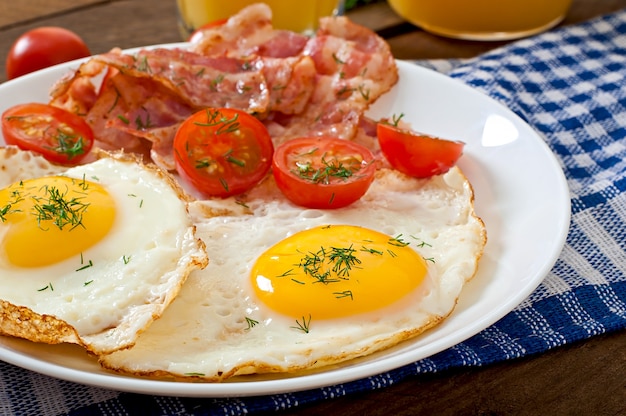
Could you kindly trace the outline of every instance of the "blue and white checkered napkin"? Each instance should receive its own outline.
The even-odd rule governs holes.
[[[291,408],[306,403],[387,386],[411,375],[436,372],[459,366],[477,366],[537,353],[596,335],[626,328],[626,10],[585,23],[554,31],[532,38],[519,41],[471,60],[459,62],[419,62],[450,75],[488,94],[514,111],[542,135],[563,166],[572,194],[572,223],[565,247],[554,268],[529,298],[497,323],[462,343],[431,357],[381,375],[336,386],[302,392],[261,397],[229,399],[202,399],[155,397],[109,391],[58,380],[0,363],[0,412],[32,414],[235,414]]]

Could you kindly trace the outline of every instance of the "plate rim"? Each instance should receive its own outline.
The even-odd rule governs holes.
[[[534,291],[556,263],[568,235],[571,217],[571,203],[567,181],[555,155],[538,133],[515,113],[493,98],[459,80],[407,61],[396,60],[400,70],[414,71],[418,76],[431,77],[437,82],[448,83],[471,94],[477,94],[520,124],[525,126],[534,134],[532,138],[551,160],[553,172],[559,185],[559,199],[553,203],[562,208],[563,216],[558,219],[559,235],[555,236],[551,251],[535,274],[534,278],[529,280],[520,292],[479,324],[467,326],[461,335],[462,339],[450,345],[440,339],[420,348],[427,354],[416,358],[408,354],[400,354],[402,359],[366,361],[347,370],[340,368],[307,375],[265,380],[206,383],[155,380],[116,374],[108,372],[94,373],[74,368],[69,368],[53,362],[41,360],[13,350],[0,341],[0,360],[28,370],[64,380],[97,387],[135,393],[186,397],[235,397],[283,393],[313,389],[358,380],[398,368],[442,351],[477,334],[509,313]],[[27,83],[30,79],[61,71],[65,71],[90,58],[86,58],[58,65],[0,84],[0,92],[14,85]],[[169,47],[185,47],[186,43],[154,45],[123,50],[128,54],[144,48]],[[433,333],[438,328],[434,328],[427,333]],[[5,100],[0,97],[0,103]]]

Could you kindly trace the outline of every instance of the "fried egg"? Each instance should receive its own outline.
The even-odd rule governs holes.
[[[215,382],[250,374],[291,373],[339,363],[384,349],[416,336],[444,320],[453,310],[464,284],[474,276],[486,241],[485,226],[474,211],[472,187],[456,166],[446,174],[426,180],[412,179],[392,170],[382,169],[367,193],[361,200],[345,208],[334,210],[303,209],[293,205],[280,195],[271,177],[243,198],[192,202],[190,208],[199,236],[205,241],[211,261],[206,269],[192,272],[180,293],[161,317],[140,335],[134,347],[100,357],[102,366],[116,372],[141,376]]]
[[[80,344],[95,354],[103,354],[132,346],[138,334],[163,312],[177,294],[191,271],[206,266],[208,259],[203,243],[196,236],[183,194],[171,177],[156,168],[143,165],[130,156],[111,155],[88,164],[67,169],[49,164],[37,156],[8,147],[0,149],[0,314],[0,333],[50,343],[68,342]]]

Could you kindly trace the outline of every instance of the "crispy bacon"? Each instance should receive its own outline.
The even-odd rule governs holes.
[[[367,108],[396,83],[398,78],[395,62],[387,44],[370,30],[355,24],[345,17],[321,18],[318,35],[310,39],[303,51],[304,55],[311,57],[315,65],[317,73],[315,90],[303,111],[292,117],[274,117],[270,122],[275,141],[280,142],[303,135],[330,136],[351,139],[356,136],[360,121]]]
[[[308,41],[308,36],[288,31],[274,29],[271,20],[272,16],[271,9],[265,4],[258,3],[248,6],[232,17],[223,25],[202,30],[200,40],[189,47],[191,51],[207,56],[227,56],[234,57],[263,56],[273,58],[281,58],[298,56]]]
[[[86,114],[96,101],[98,94],[98,86],[92,81],[96,78],[107,72],[107,67],[99,62],[90,60],[85,63],[81,64],[75,72],[68,74],[57,81],[52,87],[50,91],[51,100],[50,104],[67,109],[77,114]]]
[[[307,56],[280,58],[265,58],[257,62],[261,68],[267,83],[270,95],[269,112],[281,112],[287,114],[297,114],[302,112],[313,94],[317,72],[314,62]]]
[[[140,79],[151,79],[167,88],[191,105],[198,108],[211,107],[235,107],[251,112],[266,111],[269,100],[266,82],[260,70],[256,69],[249,61],[225,57],[209,57],[178,49],[149,49],[139,51],[135,56],[113,52],[96,56],[95,60],[116,68],[127,75]]]
[[[172,143],[178,125],[192,113],[206,107],[234,107],[256,114],[266,125],[276,144],[300,136],[332,136],[354,140],[362,127],[363,114],[374,101],[397,82],[397,69],[387,44],[371,30],[355,24],[345,17],[322,18],[316,36],[310,38],[301,34],[273,29],[271,21],[271,11],[266,4],[253,4],[232,17],[222,26],[206,29],[199,41],[186,50],[161,48],[141,50],[133,54],[123,53],[118,49],[97,56],[86,62],[71,76],[58,81],[53,88],[51,102],[84,116],[94,130],[98,146],[107,149],[123,149],[145,155],[164,168],[174,170]]]
[[[264,42],[256,47],[255,51],[258,56],[273,58],[285,58],[297,56],[301,54],[309,39],[307,36],[289,31],[283,30],[275,30],[273,36]]]
[[[178,125],[197,110],[160,83],[150,78],[138,78],[120,72],[108,80],[97,104],[90,111],[86,119],[98,133],[97,140],[101,147],[108,149],[122,149],[149,156],[156,163],[168,170],[175,169],[171,152],[172,141]]]

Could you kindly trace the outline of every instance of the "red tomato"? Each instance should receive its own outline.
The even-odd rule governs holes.
[[[199,191],[207,196],[226,197],[247,191],[264,178],[270,169],[272,156],[274,150],[270,135],[264,125],[258,120],[244,111],[226,108],[208,108],[194,114],[182,123],[174,138],[174,154],[177,171],[181,177],[190,183]]]
[[[310,208],[319,208],[323,209],[344,207],[360,199],[368,189],[373,180],[376,169],[373,154],[365,147],[352,141],[335,138],[319,137],[295,139],[288,141],[277,147],[272,164],[274,177],[279,188],[288,199],[298,205]]]
[[[77,164],[88,154],[92,147],[94,139],[92,130],[83,118],[66,110],[46,104],[34,103],[13,106],[2,114],[1,129],[6,143],[16,145],[22,149],[34,151],[39,153],[48,160],[54,163],[65,164]]]
[[[377,136],[383,154],[394,168],[410,176],[422,178],[445,173],[455,164],[462,154],[464,143],[457,141],[451,141],[399,128],[384,121],[377,124]]]
[[[224,18],[225,19],[220,19],[206,24],[193,31],[187,40],[189,42],[194,43],[198,43],[202,39],[204,30],[207,29],[221,26],[226,23],[228,19]]]
[[[91,55],[89,50],[81,38],[73,32],[59,27],[40,27],[27,32],[20,36],[13,44],[6,59],[6,75],[9,80],[37,70],[61,63]]]

